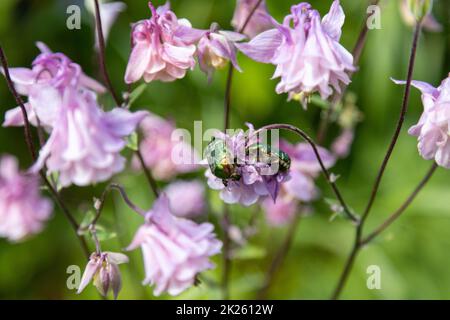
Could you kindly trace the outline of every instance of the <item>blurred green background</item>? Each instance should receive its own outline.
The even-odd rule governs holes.
[[[450,299],[450,173],[440,168],[427,187],[402,217],[358,257],[342,298],[374,299]],[[331,171],[342,176],[337,182],[349,203],[358,213],[364,208],[376,173],[392,135],[401,104],[403,88],[392,83],[389,78],[405,79],[412,31],[401,19],[398,0],[384,0],[382,4],[382,29],[369,31],[367,45],[363,54],[359,72],[355,74],[350,90],[357,94],[357,103],[366,118],[357,128],[352,154]],[[64,52],[83,67],[86,73],[99,79],[98,62],[93,50],[93,18],[84,8],[84,1],[54,0],[1,0],[0,5],[0,40],[12,66],[29,66],[38,52],[34,42],[43,41],[56,51]],[[20,244],[12,244],[0,239],[0,298],[39,299],[99,299],[95,289],[91,284],[80,296],[66,287],[68,265],[79,265],[83,270],[85,263],[72,229],[57,209],[43,232]],[[269,299],[327,299],[335,286],[353,241],[354,229],[345,219],[329,220],[331,213],[324,201],[320,199],[315,205],[314,215],[301,219],[290,251],[268,294]],[[269,80],[275,67],[256,63],[240,54],[239,61],[245,73],[235,75],[232,96],[232,127],[243,127],[245,121],[252,122],[256,127],[277,122],[291,123],[314,135],[320,118],[320,110],[313,105],[305,112],[297,102],[286,102],[286,96],[273,92],[277,81]],[[221,128],[223,121],[223,101],[226,71],[217,72],[211,85],[207,85],[206,77],[197,68],[183,79],[169,84],[151,83],[133,107],[147,109],[162,116],[174,118],[180,127],[192,130],[194,120],[202,120],[204,128]],[[410,108],[402,134],[387,171],[366,229],[370,230],[396,209],[424,175],[431,163],[419,158],[416,139],[407,135],[406,129],[417,121],[422,111],[419,92],[414,89],[410,101]],[[251,248],[232,263],[231,298],[254,298],[270,261],[286,234],[287,228],[269,228],[262,213],[258,215],[259,234],[250,240]],[[449,30],[450,0],[436,0],[433,12],[445,29],[440,33],[422,33],[413,77],[437,86],[450,70],[450,35]],[[107,48],[107,63],[116,89],[125,90],[123,78],[129,51],[129,23],[149,17],[146,0],[128,1],[128,11],[120,15],[111,33]],[[207,28],[214,20],[228,30],[235,5],[235,0],[172,0],[172,6],[178,17],[188,18],[196,28]],[[103,243],[103,248],[110,251],[119,250],[127,245],[142,220],[126,208],[115,194],[109,198],[101,223],[117,230],[119,236]],[[131,262],[121,267],[124,283],[120,299],[153,299],[151,288],[141,286],[143,276],[141,252],[137,250],[130,253]],[[347,18],[343,29],[342,44],[351,51],[365,17],[366,1],[341,0]],[[142,175],[127,171],[113,179],[125,185],[131,198],[142,207],[150,208],[153,198]],[[71,187],[63,192],[63,197],[80,220],[95,196],[99,196],[105,185],[99,185],[94,188]],[[16,154],[24,168],[30,165],[21,129],[0,129],[0,153]],[[218,267],[204,276],[203,284],[184,293],[180,298],[220,298],[220,292],[215,284],[220,279],[221,257],[215,257]],[[82,29],[71,31],[66,28],[66,7],[71,4],[82,5]],[[379,265],[382,273],[382,290],[368,290],[366,284],[368,265]],[[280,22],[295,0],[267,0],[269,11]],[[233,223],[244,227],[254,210],[231,205]],[[16,105],[2,80],[0,86],[1,113]],[[214,222],[221,206],[216,192],[210,191],[211,207],[208,218]],[[311,0],[312,5],[324,15],[328,10],[332,0]],[[325,197],[332,197],[329,189],[321,177],[318,181]],[[295,141],[296,137],[286,134],[286,138]],[[337,133],[335,126],[330,133],[331,137]],[[203,171],[196,175],[203,179]],[[164,2],[154,0],[157,6]]]

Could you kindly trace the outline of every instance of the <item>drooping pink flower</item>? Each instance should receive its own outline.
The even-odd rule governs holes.
[[[55,124],[49,138],[40,151],[38,159],[32,169],[36,171],[41,169],[46,165],[49,173],[59,173],[59,182],[63,188],[72,184],[84,186],[107,180],[113,175],[123,170],[125,163],[125,158],[120,155],[121,150],[127,145],[125,138],[133,132],[147,113],[143,111],[133,113],[121,108],[116,108],[109,112],[104,112],[97,104],[95,94],[89,91],[77,92],[73,89],[65,89],[64,96],[54,103],[62,106],[55,116]]]
[[[171,212],[168,198],[163,194],[158,198],[153,207],[146,215],[146,221],[138,230],[128,250],[133,250],[141,246],[143,255],[146,277],[143,283],[155,286],[154,294],[158,296],[165,291],[172,295],[177,295],[193,285],[197,274],[215,266],[209,260],[210,256],[220,253],[222,243],[213,234],[213,225],[208,223],[197,224],[189,220],[175,217]]]
[[[268,13],[266,5],[265,0],[263,0],[254,12],[251,18],[248,22],[243,33],[249,37],[252,38],[262,32],[273,28],[275,25],[272,18]],[[234,15],[231,23],[235,30],[237,31],[241,30],[251,13],[257,4],[259,0],[237,0]]]
[[[176,128],[174,123],[166,120],[154,114],[150,113],[140,124],[143,134],[143,138],[139,147],[147,167],[151,169],[154,176],[157,180],[168,180],[179,174],[187,173],[197,170],[200,157],[194,148],[187,141],[177,141],[173,135]],[[133,165],[136,169],[140,168],[140,163],[134,158]]]
[[[122,253],[106,252],[98,253],[94,252],[90,257],[90,259],[86,267],[77,291],[78,295],[82,292],[92,279],[94,279],[93,283],[102,296],[106,297],[109,291],[113,291],[114,299],[117,299],[119,291],[121,290],[122,285],[121,276],[118,265],[124,263],[128,263],[129,261],[128,257]]]
[[[61,98],[66,88],[70,87],[79,90],[89,90],[99,93],[103,93],[107,90],[102,85],[95,80],[85,75],[80,66],[72,61],[62,53],[54,53],[44,44],[38,41],[37,45],[41,52],[33,62],[31,69],[25,68],[10,68],[9,71],[13,82],[19,94],[23,95],[28,97],[28,102],[25,104],[31,124],[37,125],[36,115],[43,127],[51,128],[55,120],[55,116],[61,106],[57,102],[61,101]],[[19,106],[6,112],[4,126],[23,126],[23,119]]]
[[[254,38],[248,43],[236,44],[242,52],[257,61],[276,65],[276,70],[272,78],[281,78],[276,88],[277,93],[289,93],[290,98],[299,94],[303,97],[302,102],[305,106],[308,96],[315,92],[319,92],[322,98],[326,99],[335,91],[340,92],[340,85],[350,83],[348,72],[355,70],[352,55],[339,42],[342,27],[345,17],[343,10],[339,3],[339,0],[335,0],[332,5],[330,11],[321,21],[319,12],[313,9],[309,3],[303,3],[292,6],[290,15],[285,18],[283,24],[262,33]]]
[[[424,108],[423,112],[418,123],[409,129],[409,134],[418,137],[418,149],[420,154],[424,159],[429,160],[434,159],[438,165],[446,168],[450,168],[450,140],[449,136],[450,128],[450,77],[443,80],[440,86],[436,88],[427,83],[419,81],[412,81],[412,85],[417,88],[422,92],[422,101]],[[398,84],[404,84],[404,81],[393,81]]]
[[[239,203],[245,206],[249,206],[256,203],[261,196],[270,196],[275,201],[280,189],[280,185],[290,179],[289,172],[283,172],[267,163],[261,162],[248,156],[245,148],[258,142],[258,138],[251,136],[254,131],[252,124],[246,124],[250,127],[248,131],[238,130],[234,135],[230,135],[219,132],[215,139],[223,140],[227,149],[230,153],[230,158],[234,160],[236,167],[236,175],[239,179],[233,178],[225,180],[214,175],[209,166],[205,174],[209,187],[214,190],[220,190],[220,198],[226,203],[232,204]],[[206,153],[214,151],[206,149]],[[221,152],[221,149],[213,152]],[[208,163],[205,159],[204,164]],[[206,154],[207,159],[209,154]]]
[[[191,181],[174,181],[165,188],[165,193],[169,200],[171,212],[176,216],[188,218],[197,216],[203,214],[206,208],[205,199],[205,187],[200,181],[195,180]]]
[[[41,197],[39,193],[39,186],[38,177],[33,175],[22,173],[19,170],[17,160],[11,156],[3,156],[0,160],[0,237],[4,237],[12,241],[19,241],[42,230],[44,222],[49,219],[53,207],[51,202],[47,199]]]
[[[241,71],[236,58],[236,50],[235,42],[241,41],[245,39],[244,35],[235,32],[218,30],[218,25],[213,24],[210,30],[204,33],[204,34],[200,39],[198,43],[198,59],[201,70],[207,74],[209,80],[211,80],[214,71],[224,67],[229,60],[237,70]]]
[[[132,28],[132,51],[129,60],[125,76],[125,83],[133,83],[142,78],[147,82],[158,80],[166,82],[173,81],[184,77],[188,69],[193,69],[195,65],[195,61],[194,57],[196,50],[195,42],[203,35],[204,31],[193,29],[189,21],[185,19],[178,19],[170,9],[169,1],[164,6],[160,6],[155,10],[151,3],[149,3],[153,16],[149,19],[140,21],[134,24]]]

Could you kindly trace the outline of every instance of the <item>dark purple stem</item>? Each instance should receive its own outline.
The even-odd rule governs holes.
[[[106,66],[105,45],[105,41],[103,35],[102,23],[101,19],[99,3],[98,0],[94,0],[95,4],[95,8],[96,26],[97,34],[99,45],[99,59],[101,71],[107,86],[117,106],[121,106],[121,100],[113,88],[111,80]]]
[[[415,27],[409,61],[407,76],[407,80],[401,108],[400,114],[395,131],[390,143],[386,154],[381,165],[371,192],[370,198],[359,223],[358,224],[356,229],[355,238],[352,250],[344,266],[344,269],[338,281],[338,283],[331,297],[333,300],[338,299],[344,287],[350,273],[356,257],[362,245],[363,238],[362,237],[364,224],[369,214],[377,194],[379,187],[381,181],[390,158],[397,142],[404,122],[408,107],[411,85],[419,36],[421,29],[421,23],[417,22]]]

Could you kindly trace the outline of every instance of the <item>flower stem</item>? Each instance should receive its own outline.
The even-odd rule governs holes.
[[[362,216],[361,225],[364,222],[370,212],[378,191],[379,187],[381,181],[388,163],[391,157],[393,151],[395,147],[402,128],[408,108],[410,93],[412,79],[414,67],[418,41],[421,29],[421,24],[417,23],[415,28],[409,62],[406,85],[401,109],[400,114],[395,131],[390,143],[387,151],[380,168],[373,186],[369,200],[367,205]]]
[[[346,203],[335,182],[331,178],[331,176],[329,172],[326,168],[321,157],[316,144],[305,132],[298,128],[292,125],[286,124],[271,124],[263,127],[255,131],[252,135],[256,135],[263,131],[267,130],[278,129],[282,129],[290,131],[295,133],[301,137],[311,146],[316,157],[318,161],[322,171],[328,183],[331,187],[334,193],[343,209],[344,213],[347,215],[350,220],[358,224],[360,219],[354,215]]]
[[[378,227],[374,231],[364,238],[362,237],[361,228],[357,228],[357,236],[352,250],[345,264],[343,273],[342,273],[337,286],[331,298],[332,300],[338,299],[347,279],[350,272],[357,254],[362,247],[371,243],[374,239],[391,225],[394,221],[400,217],[402,213],[406,210],[430,179],[437,168],[436,162],[432,166],[429,170],[425,176],[414,190],[410,195],[396,211],[392,214]]]
[[[115,183],[110,183],[105,189],[102,194],[101,198],[99,199],[100,203],[98,207],[96,209],[96,215],[92,221],[90,225],[95,225],[100,217],[106,200],[107,195],[112,191],[115,190],[119,191],[119,192],[121,196],[124,201],[128,206],[131,209],[142,216],[145,217],[146,213],[145,211],[134,204],[129,198],[126,193],[124,188],[119,184]]]
[[[230,258],[231,250],[231,240],[229,234],[230,224],[230,220],[229,205],[224,203],[223,217],[222,218],[223,240],[223,261],[222,284],[222,300],[229,300],[230,296],[229,287],[229,282],[232,264],[231,266],[231,256]]]
[[[95,10],[96,28],[98,40],[99,50],[99,59],[101,71],[107,86],[117,106],[121,106],[121,100],[113,88],[111,80],[106,66],[105,47],[105,42],[103,34],[102,22],[101,19],[100,8],[98,0],[94,0],[95,4]]]
[[[230,253],[230,240],[229,236],[230,216],[228,205],[225,205],[222,220],[223,234],[223,254],[224,260],[222,279],[222,293],[224,301],[229,299],[229,283],[231,266]],[[230,122],[231,96],[232,82],[234,70],[233,66],[230,62],[229,66],[226,83],[224,102],[224,133],[229,128]],[[237,31],[240,33],[244,32],[253,15],[261,4],[263,0],[259,0],[253,8],[249,14],[242,27]]]
[[[227,80],[226,83],[224,105],[224,131],[226,131],[229,127],[229,123],[231,103],[231,95],[232,81],[234,70],[233,66],[234,65],[230,64],[228,70]],[[237,31],[242,34],[245,30],[252,17],[262,2],[262,0],[259,0],[250,12],[241,28]]]
[[[147,167],[146,165],[143,157],[142,154],[139,149],[135,151],[142,168],[149,184],[151,189],[157,199],[159,197],[159,193],[157,184],[151,172]]]
[[[16,90],[10,76],[9,69],[6,56],[2,47],[0,45],[0,58],[9,90],[15,99],[21,110],[24,121],[25,140],[33,162],[37,160],[37,156],[31,132],[31,128],[28,117],[24,102]],[[49,181],[44,171],[40,170],[39,174],[50,192],[51,195],[62,211],[68,220],[75,232],[85,255],[89,260],[89,250],[84,237],[78,234],[78,230],[79,226],[75,219],[62,200],[59,193]]]
[[[267,294],[285,259],[291,247],[293,239],[298,227],[301,215],[297,214],[294,219],[294,220],[290,222],[290,226],[285,238],[282,243],[280,247],[277,251],[270,265],[265,278],[263,285],[257,295],[257,300],[262,300],[267,298]]]
[[[399,118],[397,124],[395,131],[390,143],[386,154],[379,170],[374,184],[371,193],[369,200],[360,221],[357,225],[355,239],[353,248],[345,264],[344,269],[340,277],[337,285],[332,295],[331,299],[338,299],[344,287],[352,268],[355,259],[364,241],[362,236],[363,232],[363,228],[372,207],[378,191],[380,183],[399,136],[404,122],[408,107],[411,85],[417,48],[418,41],[421,29],[421,23],[417,21],[414,32],[412,46],[410,54],[406,85]],[[421,186],[422,182],[425,184],[433,172],[434,168],[425,178],[425,182],[422,181],[417,191],[413,192],[412,196],[409,197],[405,203],[405,209],[411,203],[415,196],[423,186]],[[386,227],[398,217],[404,209],[402,209],[399,214],[394,214],[394,219],[390,222],[387,223]],[[379,232],[383,232],[384,228]]]
[[[410,195],[400,207],[391,215],[378,227],[371,233],[363,239],[362,239],[360,244],[365,245],[369,243],[376,237],[391,225],[394,221],[398,219],[402,214],[409,206],[427,183],[433,175],[437,168],[438,167],[436,163],[433,164],[425,176]]]

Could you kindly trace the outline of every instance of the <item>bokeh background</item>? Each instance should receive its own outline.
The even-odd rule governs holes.
[[[425,189],[402,217],[358,257],[342,298],[375,299],[450,299],[450,172],[440,168]],[[401,19],[398,0],[384,0],[382,4],[382,29],[369,31],[367,45],[363,54],[359,72],[355,74],[349,89],[357,95],[357,104],[364,114],[364,121],[357,127],[356,138],[351,155],[332,170],[341,176],[337,182],[353,209],[360,213],[366,203],[371,186],[392,134],[401,104],[403,88],[392,83],[388,77],[403,79],[406,73],[412,31]],[[0,40],[12,66],[29,66],[38,52],[34,42],[43,41],[56,51],[64,52],[83,67],[86,73],[100,79],[97,58],[93,50],[94,37],[93,18],[84,8],[84,1],[66,0],[1,0],[0,5]],[[12,244],[0,239],[0,298],[37,299],[99,299],[95,289],[91,284],[80,296],[66,286],[68,265],[79,265],[83,270],[85,263],[72,229],[58,210],[42,232],[22,243]],[[269,299],[325,299],[329,297],[336,283],[353,240],[354,230],[348,222],[339,218],[330,223],[331,211],[323,200],[315,202],[313,214],[300,220],[291,248],[268,294]],[[291,123],[314,135],[320,118],[320,109],[313,105],[305,112],[297,102],[286,102],[286,96],[273,92],[277,81],[269,80],[275,67],[254,62],[241,55],[238,59],[245,73],[235,75],[232,96],[232,127],[242,127],[247,121],[259,126],[279,122]],[[192,130],[194,120],[203,120],[203,128],[221,128],[223,121],[223,102],[226,71],[218,71],[209,87],[204,75],[197,68],[183,79],[169,84],[151,83],[132,108],[149,110],[162,116],[175,119],[178,126]],[[413,90],[405,126],[387,171],[366,229],[369,230],[400,205],[432,164],[418,157],[416,139],[407,135],[406,129],[418,120],[422,109],[419,91]],[[285,236],[288,228],[270,228],[260,212],[257,223],[259,232],[232,263],[231,298],[254,298],[270,262]],[[450,0],[436,0],[433,12],[445,29],[439,33],[422,33],[420,40],[414,77],[437,86],[450,72]],[[130,22],[149,17],[146,0],[127,0],[128,8],[113,27],[107,46],[107,62],[115,87],[119,90],[125,90],[123,78],[129,52]],[[224,28],[229,28],[235,0],[172,0],[172,6],[178,17],[187,17],[197,28],[207,28],[215,20]],[[114,251],[126,247],[142,220],[126,208],[115,194],[109,198],[101,223],[117,232],[117,236],[103,243],[104,249]],[[121,266],[124,282],[120,299],[154,299],[151,288],[140,286],[144,277],[141,253],[137,250],[130,253],[131,263]],[[366,1],[341,0],[346,17],[341,43],[349,50],[353,47],[365,17]],[[113,179],[125,185],[131,198],[142,207],[150,207],[153,199],[142,174],[127,171]],[[24,168],[30,165],[21,129],[0,128],[0,153],[16,154]],[[64,198],[80,220],[92,202],[93,196],[100,196],[103,184],[90,188],[69,188],[62,193]],[[221,273],[221,260],[216,256],[217,268],[205,275],[202,285],[191,289],[179,297],[191,299],[221,298],[217,284]],[[82,29],[71,31],[66,28],[66,7],[71,4],[82,5]],[[368,265],[379,265],[382,273],[382,290],[368,290],[366,284]],[[267,0],[269,10],[280,22],[295,0]],[[233,224],[244,226],[257,208],[244,209],[238,206],[231,206]],[[15,105],[4,81],[0,81],[0,107],[2,113]],[[222,206],[215,191],[209,193],[210,207],[207,219],[215,222]],[[332,0],[311,0],[312,4],[324,15],[328,10]],[[331,197],[330,191],[321,177],[318,181],[325,197]],[[337,127],[332,127],[330,137],[337,135]],[[189,176],[203,178],[203,171]],[[295,141],[296,137],[286,134],[285,138]],[[155,0],[157,6],[164,2]]]

